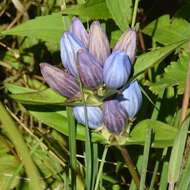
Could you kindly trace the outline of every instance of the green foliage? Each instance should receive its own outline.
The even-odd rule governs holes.
[[[185,43],[187,41],[180,41],[167,46],[158,48],[147,53],[143,54],[137,58],[137,60],[134,66],[134,76],[136,76],[138,75],[147,69],[154,66],[155,64],[159,64],[160,63],[171,53],[177,48]]]
[[[59,43],[61,36],[66,29],[67,31],[68,23],[69,22],[67,17],[62,17],[60,13],[53,13],[55,14],[44,16],[40,16],[35,18],[35,19],[27,21],[24,23],[11,29],[1,32],[2,35],[15,35],[31,37],[39,39],[53,43]]]
[[[111,18],[110,14],[106,6],[105,0],[90,0],[86,3],[81,5],[75,5],[67,8],[63,10],[64,15],[65,14],[72,15],[77,15],[81,17],[83,17],[87,19],[106,19]]]
[[[189,132],[189,116],[183,124],[183,128],[179,127],[185,83],[188,68],[189,54],[187,44],[190,39],[190,16],[189,11],[190,3],[186,0],[182,2],[174,1],[169,10],[167,1],[155,1],[153,4],[137,0],[70,0],[62,1],[58,0],[38,1],[14,1],[8,0],[0,2],[0,62],[0,96],[1,100],[0,107],[0,189],[4,190],[57,189],[89,190],[106,189],[128,189],[132,190],[143,189],[152,189],[166,190],[169,182],[169,189],[189,189],[190,161],[189,144],[186,138]],[[89,129],[75,120],[72,111],[73,106],[84,104],[82,99],[68,100],[46,86],[40,72],[39,63],[47,62],[53,65],[60,64],[59,42],[63,32],[68,30],[72,16],[78,16],[84,23],[85,28],[89,31],[89,25],[95,20],[99,19],[107,34],[112,48],[124,31],[132,25],[136,25],[136,29],[143,32],[138,34],[136,61],[133,66],[133,70],[130,80],[137,79],[140,85],[143,95],[143,102],[139,113],[133,121],[129,120],[124,133],[117,135],[109,132],[104,125],[96,130]],[[84,88],[84,98],[87,105],[103,107],[105,99],[120,93],[120,89],[113,90],[102,88],[97,95],[97,91]],[[18,3],[24,8],[24,12],[18,8]],[[139,179],[135,168],[137,168],[139,175]]]
[[[148,82],[146,83],[150,86],[150,90],[156,94],[159,94],[161,90],[172,86],[176,86],[177,84],[178,90],[178,94],[182,94],[184,93],[184,89],[186,77],[188,61],[188,56],[184,51],[178,62],[173,62],[164,69],[164,72],[163,77],[159,76],[158,75],[158,79],[156,83],[152,83]]]
[[[131,24],[132,14],[132,0],[106,0],[106,4],[114,20],[121,30],[125,31],[129,26],[130,22]]]
[[[163,44],[166,45],[180,41],[185,40],[189,40],[190,38],[190,26],[188,22],[186,20],[179,18],[170,19],[169,15],[164,15],[157,19],[152,22],[143,29],[143,33],[144,33],[152,37],[158,42]]]

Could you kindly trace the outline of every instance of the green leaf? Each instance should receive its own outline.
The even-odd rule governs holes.
[[[64,15],[65,14],[72,15],[78,15],[78,16],[87,18],[92,19],[106,19],[111,18],[111,16],[106,6],[105,0],[90,0],[86,3],[81,5],[75,5],[67,8],[63,10]]]
[[[144,143],[146,139],[147,128],[152,128],[152,132],[153,136],[152,145],[153,147],[157,147],[161,148],[174,145],[173,144],[173,142],[176,136],[177,130],[176,128],[172,127],[169,125],[162,122],[155,120],[147,119],[140,122],[135,126],[131,132],[129,137],[127,139],[125,138],[120,138],[120,143],[123,144],[139,144],[144,145]]]
[[[8,90],[12,93],[14,93],[9,96],[12,98],[24,104],[37,105],[41,105],[58,104],[62,105],[65,103],[66,99],[66,98],[53,91],[51,88],[42,90],[39,91],[23,87],[21,87],[10,83],[5,85]]]
[[[19,163],[17,159],[14,156],[7,154],[0,157],[0,181],[1,179],[0,188],[2,190],[7,190],[7,186],[9,186],[9,190],[10,189],[13,189],[17,184],[18,186],[19,180],[20,180],[18,176],[13,178],[14,174],[16,170],[19,165]],[[12,179],[11,184],[9,185],[10,181],[11,177]]]
[[[53,43],[59,43],[61,36],[66,29],[67,31],[67,22],[69,22],[67,18],[66,17],[62,17],[60,13],[55,13],[55,14],[44,16],[40,16],[35,18],[31,20],[29,20],[24,23],[13,28],[12,29],[3,31],[1,34],[6,35],[15,35],[31,37],[44,40],[45,41]]]
[[[156,83],[151,83],[147,82],[147,83],[150,87],[150,89],[153,93],[158,94],[160,93],[160,91],[171,86],[178,85],[178,94],[182,94],[184,93],[184,89],[186,77],[188,62],[188,54],[184,52],[182,56],[181,57],[179,62],[173,62],[168,66],[166,67],[164,71],[165,71],[162,78],[160,76],[159,79]]]
[[[158,48],[154,50],[147,53],[143,54],[138,57],[136,63],[135,61],[134,70],[134,76],[136,76],[141,73],[147,69],[151,67],[155,64],[159,64],[161,62],[171,53],[177,48],[186,42],[187,41],[181,41],[173,44],[168,45],[164,47]]]
[[[183,123],[179,130],[177,135],[175,139],[171,154],[169,163],[168,180],[169,183],[171,187],[174,187],[175,184],[178,180],[181,174],[182,163],[183,159],[183,155],[185,147],[187,135],[190,124],[190,117],[188,117]]]
[[[143,33],[144,33],[150,36],[153,36],[156,41],[163,44],[167,45],[168,44],[174,43],[179,41],[186,40],[190,39],[190,24],[186,20],[179,18],[170,19],[170,16],[168,15],[164,15],[157,19],[152,22],[143,29]]]
[[[126,30],[131,22],[132,16],[132,0],[106,0],[106,4],[114,20],[121,30]]]

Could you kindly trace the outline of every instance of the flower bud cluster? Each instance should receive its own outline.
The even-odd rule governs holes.
[[[65,70],[59,69],[46,63],[40,64],[42,74],[45,80],[49,85],[53,89],[62,95],[70,99],[74,98],[78,98],[81,96],[80,87],[80,81],[84,87],[90,90],[95,91],[101,88],[105,88],[117,91],[123,89],[127,84],[127,88],[123,90],[121,94],[116,94],[112,97],[105,99],[102,106],[87,106],[86,108],[87,114],[85,114],[85,110],[84,106],[75,106],[72,110],[77,121],[83,125],[87,119],[89,128],[94,129],[104,126],[112,133],[119,134],[124,131],[129,119],[133,119],[139,110],[142,100],[142,96],[140,88],[137,81],[128,82],[131,75],[132,66],[135,59],[136,43],[136,32],[134,29],[130,29],[124,33],[122,35],[114,47],[112,52],[110,51],[109,42],[105,33],[101,27],[98,21],[93,22],[90,27],[89,34],[85,29],[79,18],[74,17],[69,31],[64,33],[60,41],[61,57]]]

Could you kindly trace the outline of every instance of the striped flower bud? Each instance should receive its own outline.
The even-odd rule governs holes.
[[[69,98],[78,97],[80,96],[80,89],[75,78],[71,75],[58,68],[46,63],[41,63],[40,66],[41,72],[43,76],[45,81],[47,82],[49,86],[63,96],[65,96]]]
[[[82,82],[85,86],[93,89],[99,87],[102,83],[103,85],[103,69],[99,62],[89,53],[86,50],[82,49],[83,50],[79,50],[78,55],[78,62],[79,66],[78,69],[80,77],[80,78]]]
[[[126,125],[127,121],[127,114],[123,108],[121,106],[118,100],[108,100],[110,101],[105,101],[103,108],[103,118],[105,126],[107,127],[109,131],[114,133],[119,134],[123,131]]]
[[[94,129],[98,129],[96,128],[101,127],[103,120],[103,115],[102,110],[98,107],[88,106],[86,107],[87,111],[87,119],[89,128]],[[85,107],[83,106],[77,106],[73,108],[74,115],[77,121],[82,124],[85,125],[85,120],[86,122],[85,115]]]
[[[87,48],[88,46],[89,36],[87,32],[79,18],[75,17],[72,19],[72,23],[70,27],[69,31],[75,35],[80,41],[84,43]]]
[[[126,110],[130,119],[133,119],[139,110],[142,103],[142,96],[140,88],[137,81],[135,80],[136,81],[132,81],[127,89],[124,90],[122,94],[122,97],[118,98],[120,99],[120,103],[122,107]]]
[[[91,24],[89,36],[89,52],[96,57],[98,61],[102,64],[104,63],[106,59],[109,55],[110,53],[109,42],[105,33],[101,28],[100,23],[96,21]]]
[[[107,59],[103,67],[103,75],[104,81],[107,86],[112,89],[116,89],[122,86],[127,82],[131,72],[131,64],[129,58],[125,52],[119,51],[115,51],[117,52],[113,52]]]
[[[137,35],[135,30],[133,29],[129,29],[128,31],[124,32],[116,44],[113,50],[114,51],[119,51],[117,50],[125,51],[129,57],[132,64],[134,62],[135,58],[136,51],[136,47]]]
[[[77,50],[78,51],[80,49],[85,48],[84,44],[77,38],[73,34],[69,32],[65,32],[61,39],[60,43],[61,51],[61,56],[62,62],[64,66],[69,72],[75,76],[79,75],[78,74],[76,63]]]

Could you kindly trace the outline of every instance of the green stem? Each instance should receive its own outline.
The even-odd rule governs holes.
[[[135,0],[134,11],[133,9],[132,23],[131,27],[133,28],[135,25],[137,14],[138,9],[138,5],[140,0]]]
[[[107,153],[109,147],[107,146],[105,146],[104,151],[102,157],[101,163],[99,169],[96,181],[94,190],[97,190],[98,188],[99,183],[101,175],[102,175],[103,168],[105,161],[105,160]]]
[[[82,100],[84,106],[85,122],[85,149],[86,165],[86,176],[85,178],[86,182],[85,180],[86,188],[87,190],[91,190],[92,180],[92,157],[91,142],[91,138],[89,129],[88,124],[87,106],[86,104],[83,88],[80,78],[80,76],[78,77],[79,81],[81,94]]]
[[[25,168],[27,174],[30,179],[30,183],[31,189],[38,189],[40,190],[45,188],[42,188],[42,181],[40,180],[40,176],[36,167],[32,160],[31,156],[25,143],[23,138],[14,122],[10,116],[7,112],[2,103],[0,101],[0,117],[1,125],[2,129],[6,132],[7,135],[13,143],[20,158]]]
[[[77,167],[76,150],[76,132],[75,121],[73,115],[72,109],[71,107],[67,107],[68,124],[69,134],[69,149],[70,155],[69,159],[70,157],[71,174],[71,189],[74,190],[76,189],[76,173]]]

